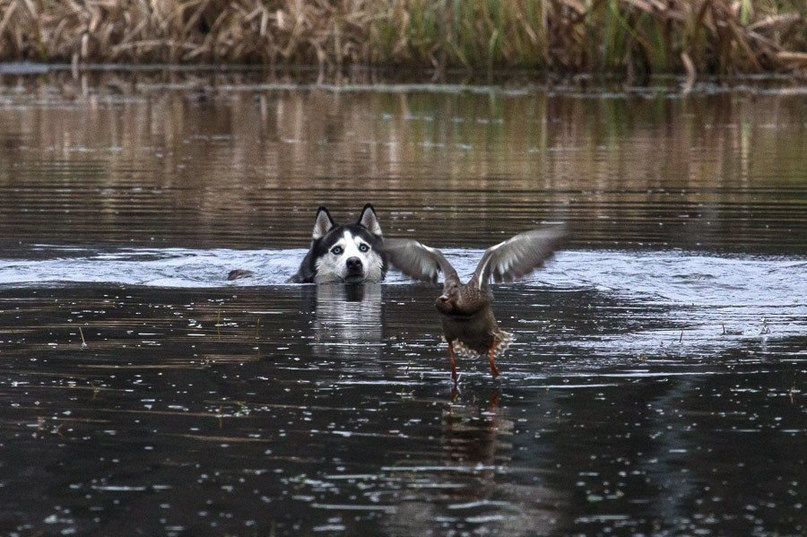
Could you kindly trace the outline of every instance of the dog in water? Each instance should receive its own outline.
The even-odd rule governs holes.
[[[382,230],[377,216],[372,205],[368,203],[364,207],[357,222],[352,224],[336,224],[325,206],[319,207],[316,216],[310,248],[304,258],[298,271],[289,281],[293,283],[352,283],[379,282],[383,280],[388,269],[387,256],[379,249],[383,242]]]

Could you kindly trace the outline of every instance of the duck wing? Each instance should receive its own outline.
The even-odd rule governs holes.
[[[410,239],[385,239],[380,249],[387,253],[389,261],[392,265],[409,277],[418,280],[436,282],[439,272],[443,272],[444,280],[457,276],[457,272],[439,250],[432,248]]]
[[[497,282],[504,281],[513,281],[526,275],[542,265],[545,260],[552,256],[554,252],[562,246],[568,235],[566,226],[555,226],[524,232],[487,249],[477,267],[474,274],[479,289],[485,289],[488,285],[490,278]]]

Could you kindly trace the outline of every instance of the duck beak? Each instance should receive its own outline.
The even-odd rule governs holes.
[[[450,299],[447,294],[442,294],[436,299],[435,304],[436,308],[443,314],[449,314],[453,308],[452,307]]]

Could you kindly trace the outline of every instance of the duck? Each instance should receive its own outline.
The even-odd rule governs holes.
[[[462,283],[456,270],[440,251],[412,239],[386,238],[382,247],[387,254],[390,264],[407,276],[416,280],[437,282],[439,273],[443,273],[443,293],[435,300],[435,306],[440,315],[444,337],[447,342],[453,383],[457,384],[459,377],[457,371],[455,355],[474,358],[487,357],[492,377],[496,379],[500,375],[495,359],[503,354],[513,340],[512,334],[501,330],[492,310],[493,296],[489,280],[511,282],[523,277],[542,266],[567,240],[568,234],[565,225],[553,225],[520,233],[487,249],[467,283]]]

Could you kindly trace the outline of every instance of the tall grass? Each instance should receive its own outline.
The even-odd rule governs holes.
[[[437,69],[460,68],[476,71],[523,68],[551,71],[629,74],[685,73],[728,73],[807,70],[807,2],[800,0],[295,0],[0,0],[0,61],[123,63],[239,63],[277,65],[314,64],[325,70],[354,65],[425,67]]]

